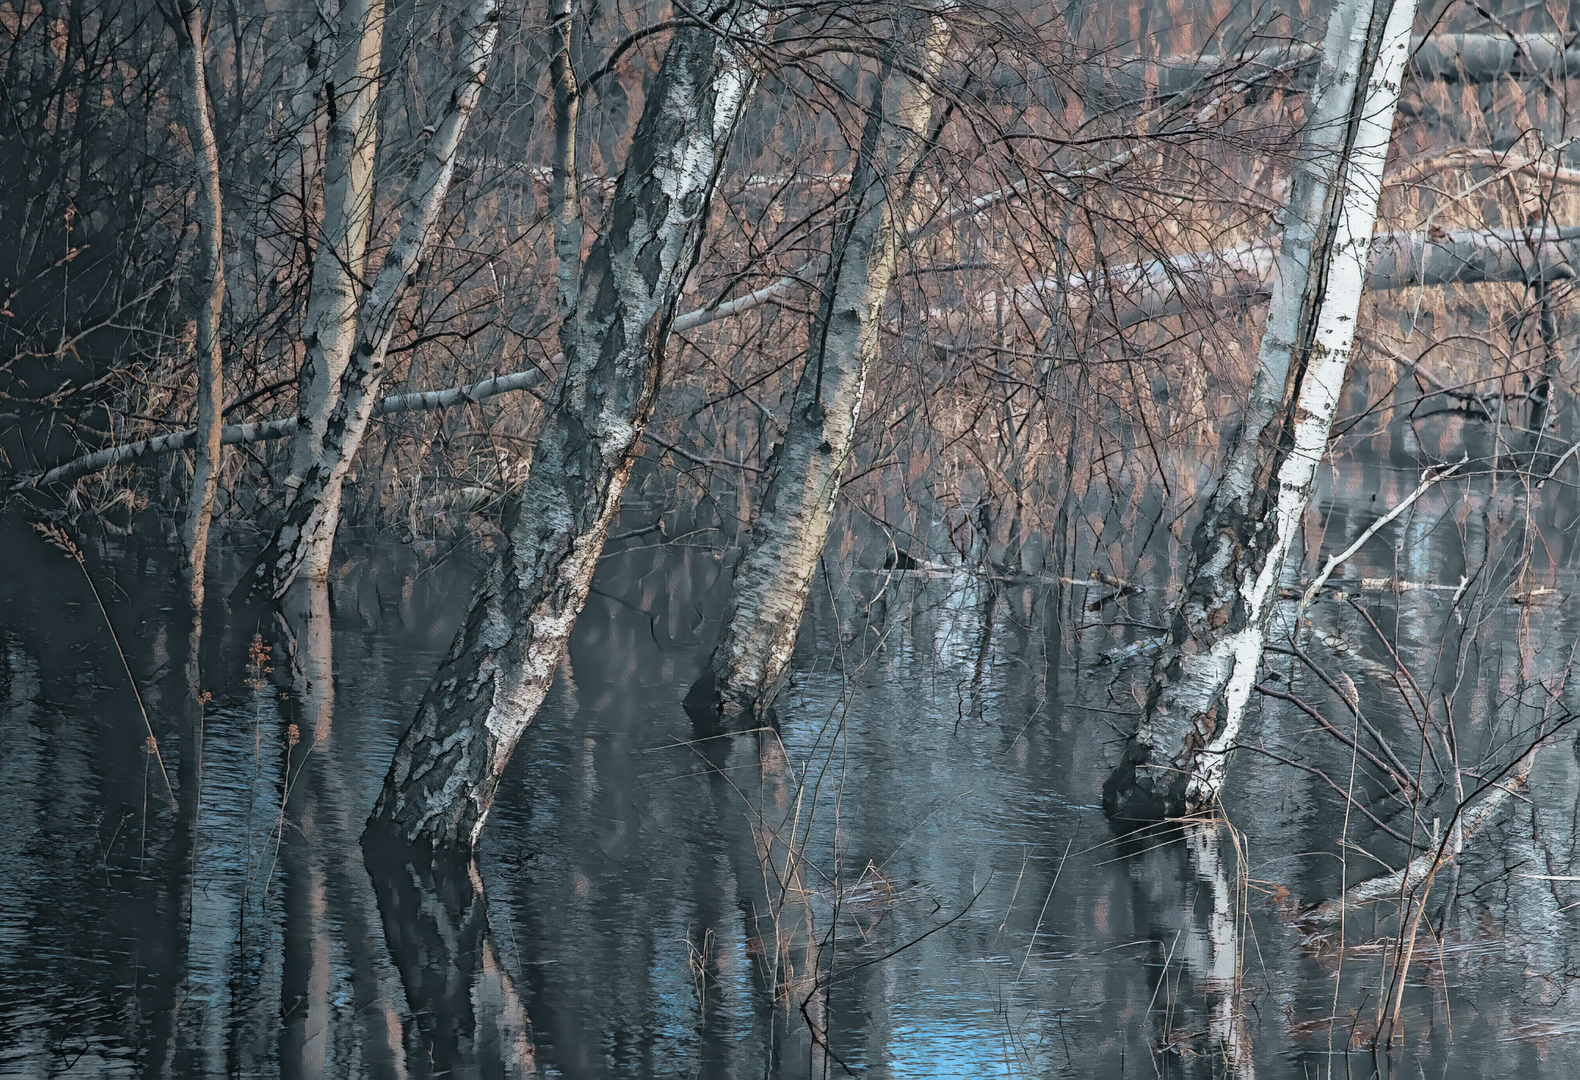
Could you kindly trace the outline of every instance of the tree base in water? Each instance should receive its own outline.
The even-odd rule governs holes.
[[[725,698],[720,692],[718,679],[711,667],[706,669],[693,684],[683,701],[683,707],[692,721],[698,738],[706,738],[732,734],[743,734],[766,727],[777,730],[778,724],[771,697],[748,701]]]
[[[1174,779],[1164,786],[1155,781],[1161,770],[1152,762],[1150,754],[1140,741],[1133,738],[1126,745],[1121,760],[1105,781],[1102,791],[1102,804],[1105,815],[1116,825],[1127,830],[1185,816],[1189,811],[1185,798],[1186,775],[1170,769],[1168,775]]]

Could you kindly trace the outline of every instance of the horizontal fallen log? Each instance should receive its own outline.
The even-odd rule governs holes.
[[[40,474],[22,479],[12,486],[16,490],[70,482],[97,471],[144,458],[191,449],[197,436],[194,428],[154,438],[107,448],[79,457]],[[507,393],[529,389],[544,379],[544,372],[536,368],[498,376],[475,383],[433,391],[407,393],[387,397],[374,406],[373,415],[383,416],[409,412],[433,411],[466,402],[478,402]],[[224,426],[221,437],[222,445],[241,445],[282,438],[291,435],[298,427],[298,418],[294,416],[267,421]]]
[[[1011,301],[1030,312],[1059,310],[1060,296],[1077,297],[1122,329],[1163,317],[1182,314],[1208,301],[1253,300],[1270,289],[1275,250],[1271,243],[1260,241],[1212,252],[1130,264],[1100,273],[1044,278],[1001,295],[990,293],[981,300],[985,313]],[[1549,281],[1575,277],[1580,266],[1580,226],[1517,230],[1401,231],[1380,232],[1373,240],[1368,288],[1375,290],[1467,284]],[[194,431],[190,429],[92,452],[15,483],[14,490],[70,482],[105,468],[193,447]],[[374,416],[440,409],[530,388],[544,379],[543,371],[535,368],[446,389],[395,395],[375,405]],[[678,316],[673,328],[681,334],[779,300],[802,283],[807,266],[743,296]],[[283,438],[296,430],[296,417],[224,427],[222,444],[235,445]]]
[[[984,314],[993,315],[997,306],[1007,315],[1011,304],[1025,313],[1052,312],[1076,302],[1121,330],[1160,318],[1183,314],[1199,306],[1218,313],[1224,301],[1249,301],[1269,294],[1277,249],[1270,241],[1254,241],[1200,254],[1188,254],[1112,267],[1100,272],[1044,277],[1003,294],[986,293],[980,301]],[[1580,226],[1550,227],[1532,229],[1381,231],[1372,240],[1367,290],[1376,291],[1481,284],[1550,282],[1580,276]]]
[[[1318,66],[1315,46],[1306,42],[1236,54],[1210,53],[1129,59],[1105,66],[1088,80],[1087,100],[1109,109],[1121,107],[1127,102],[1169,98],[1194,89],[1205,80],[1231,78],[1256,81],[1259,74],[1274,68],[1286,69],[1292,89],[1307,90]],[[1505,77],[1522,80],[1580,78],[1580,48],[1568,46],[1556,36],[1455,33],[1415,39],[1407,73],[1414,80],[1484,84]],[[1005,68],[995,76],[995,82],[1005,86],[1025,77]]]
[[[194,444],[196,429],[188,429],[149,439],[95,451],[14,483],[13,490],[70,482],[97,471],[145,458],[190,449]],[[373,407],[374,417],[417,411],[433,411],[466,402],[478,402],[507,393],[530,389],[544,379],[543,369],[534,368],[445,389],[396,395],[383,399]],[[774,302],[802,283],[804,274],[813,268],[809,264],[741,297],[681,314],[673,323],[673,332],[684,333]],[[297,416],[223,427],[221,439],[223,445],[239,445],[287,437],[298,428]],[[563,361],[563,354],[557,354],[547,366],[555,369]]]

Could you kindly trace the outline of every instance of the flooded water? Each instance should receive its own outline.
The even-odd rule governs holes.
[[[474,862],[362,847],[358,838],[395,744],[463,610],[473,569],[465,555],[356,545],[328,589],[295,597],[286,613],[211,607],[195,658],[174,559],[132,544],[88,543],[85,560],[130,667],[125,670],[83,571],[16,520],[4,521],[0,619],[0,1076],[1006,1077],[1011,1076],[1572,1076],[1580,1072],[1580,773],[1567,733],[1539,754],[1526,797],[1511,800],[1433,895],[1406,975],[1391,1055],[1368,1050],[1399,959],[1387,906],[1318,933],[1293,914],[1408,854],[1386,827],[1424,846],[1454,804],[1432,762],[1450,751],[1404,702],[1451,720],[1467,786],[1518,756],[1518,740],[1572,697],[1562,680],[1576,638],[1564,528],[1531,520],[1519,498],[1459,493],[1400,520],[1345,572],[1466,590],[1362,591],[1356,604],[1322,601],[1292,643],[1314,663],[1270,654],[1266,686],[1300,699],[1380,760],[1387,758],[1313,670],[1348,673],[1364,717],[1426,791],[1414,812],[1390,801],[1381,772],[1288,701],[1268,696],[1233,767],[1223,822],[1179,835],[1117,839],[1098,809],[1098,789],[1136,712],[1149,657],[1100,661],[1153,632],[1167,560],[1141,560],[1138,598],[950,572],[830,571],[809,614],[776,735],[699,741],[679,702],[703,661],[727,578],[720,550],[626,540],[606,560],[547,704],[518,749]],[[1408,491],[1415,478],[1383,470],[1326,501],[1329,550],[1375,517],[1363,493]],[[1516,579],[1499,552],[1539,550]],[[1396,653],[1421,686],[1401,691]]]

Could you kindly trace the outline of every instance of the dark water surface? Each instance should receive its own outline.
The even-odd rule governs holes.
[[[639,544],[607,558],[548,702],[518,749],[476,859],[425,862],[358,842],[395,742],[466,605],[470,564],[395,545],[356,547],[327,590],[295,596],[286,614],[211,605],[195,664],[175,559],[128,543],[88,544],[87,559],[141,692],[147,724],[82,571],[12,519],[0,536],[0,1074],[11,1076],[1157,1076],[1368,1076],[1389,923],[1371,915],[1346,929],[1345,950],[1310,939],[1289,914],[1380,868],[1339,836],[1398,866],[1404,848],[1345,808],[1328,780],[1349,781],[1350,754],[1289,705],[1267,701],[1233,766],[1226,826],[1118,844],[1097,807],[1098,788],[1134,715],[1147,657],[1099,666],[1100,654],[1150,631],[1082,628],[1080,620],[1152,623],[1166,573],[1154,559],[1145,596],[1085,612],[1096,593],[988,583],[973,573],[829,573],[804,627],[795,680],[780,702],[782,738],[699,741],[679,703],[702,661],[724,585],[719,551]],[[1430,905],[1389,1066],[1397,1076],[1571,1076],[1580,1071],[1580,899],[1577,765],[1566,736],[1539,757],[1530,789],[1468,853],[1452,906]],[[1490,567],[1469,630],[1441,590],[1318,605],[1302,645],[1355,679],[1364,711],[1415,767],[1422,741],[1392,680],[1391,647],[1455,714],[1464,758],[1504,760],[1541,680],[1567,701],[1560,679],[1576,635],[1562,553],[1541,583],[1560,591],[1516,604]],[[1520,523],[1453,524],[1440,506],[1385,533],[1364,570],[1413,580],[1451,582]],[[1269,667],[1340,726],[1352,721],[1316,680],[1275,656]],[[1353,785],[1385,821],[1408,832],[1409,814],[1391,816],[1362,762]],[[1330,503],[1329,545],[1370,520]],[[231,581],[241,567],[227,557],[210,578]],[[1324,634],[1354,644],[1323,653]],[[1450,631],[1471,645],[1444,653]]]

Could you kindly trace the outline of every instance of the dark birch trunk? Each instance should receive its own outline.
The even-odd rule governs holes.
[[[197,172],[195,216],[198,224],[196,284],[203,296],[196,318],[194,360],[197,376],[197,414],[193,473],[182,537],[188,561],[189,595],[194,611],[200,612],[204,598],[206,552],[221,463],[223,369],[219,335],[224,303],[223,222],[217,143],[210,116],[204,56],[206,49],[202,13],[195,0],[181,0],[177,33],[187,81],[187,126]]]
[[[1535,287],[1540,306],[1540,329],[1543,346],[1543,361],[1541,369],[1529,391],[1528,438],[1531,449],[1529,469],[1534,473],[1547,473],[1561,450],[1548,435],[1552,420],[1552,397],[1562,364],[1563,357],[1559,344],[1559,333],[1550,280],[1538,280]]]
[[[373,176],[377,139],[377,106],[385,14],[383,0],[347,0],[340,11],[336,61],[324,90],[331,103],[320,234],[313,261],[305,322],[307,348],[298,377],[298,426],[293,437],[290,474],[285,481],[288,503],[313,465],[334,408],[338,387],[356,337],[358,304],[373,213]],[[327,574],[332,537],[315,536],[303,564],[308,578],[323,579]]]
[[[762,503],[737,567],[723,632],[707,668],[688,697],[688,708],[705,721],[715,717],[732,726],[753,722],[771,702],[790,661],[809,590],[827,538],[863,402],[870,364],[878,349],[879,321],[905,231],[903,217],[909,180],[926,147],[932,104],[950,36],[950,25],[941,15],[923,19],[918,59],[904,75],[886,63],[874,86],[850,189],[850,203],[840,223],[811,336],[806,364],[797,385],[784,440],[772,458]],[[899,81],[897,110],[888,115],[884,99]]]
[[[338,525],[342,487],[376,406],[397,314],[435,240],[438,220],[455,168],[457,150],[480,93],[499,30],[497,0],[472,0],[463,12],[457,37],[462,43],[454,65],[447,109],[431,138],[405,208],[400,232],[363,301],[357,320],[355,348],[341,375],[339,390],[313,460],[274,535],[236,588],[238,596],[257,588],[278,599],[307,563],[327,569],[327,555]],[[324,340],[313,336],[307,343],[313,365],[328,364]]]
[[[471,846],[482,827],[510,754],[541,703],[577,616],[636,456],[636,445],[650,410],[677,301],[698,251],[725,150],[756,78],[747,58],[732,41],[755,38],[763,25],[761,9],[708,8],[705,25],[677,26],[649,94],[614,196],[609,229],[595,241],[581,274],[575,318],[560,328],[566,367],[525,484],[508,499],[502,548],[473,599],[470,611],[398,747],[369,826],[394,832],[408,841],[436,847]]]
[[[1283,237],[1252,392],[1224,472],[1194,533],[1183,589],[1163,651],[1155,665],[1141,723],[1103,789],[1104,809],[1114,819],[1151,821],[1196,811],[1217,800],[1260,663],[1285,558],[1293,546],[1325,446],[1349,359],[1386,157],[1415,7],[1412,0],[1345,0],[1331,17],[1308,113],[1304,143],[1282,222]]]

